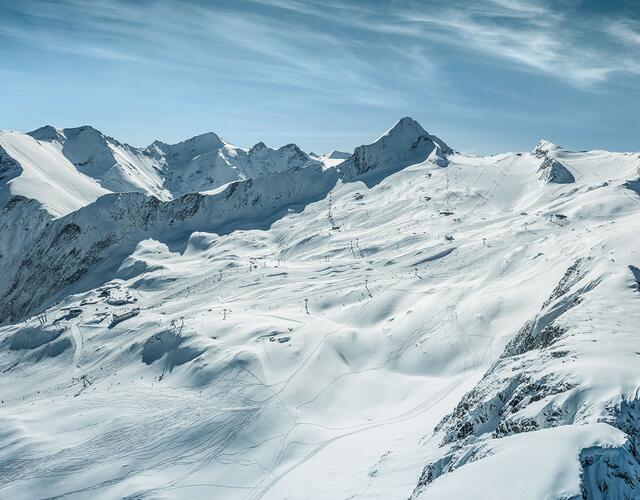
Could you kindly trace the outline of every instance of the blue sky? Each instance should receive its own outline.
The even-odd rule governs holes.
[[[350,150],[374,139],[400,117],[409,115],[455,148],[472,154],[531,149],[543,137],[572,149],[640,150],[640,1],[543,1],[533,0],[435,1],[253,0],[209,1],[0,0],[0,128],[27,131],[45,124],[67,127],[89,124],[122,141],[141,146],[158,139],[172,143],[206,131],[214,131],[234,144],[248,147],[261,140],[273,147],[293,141],[305,149],[320,152],[336,149]]]

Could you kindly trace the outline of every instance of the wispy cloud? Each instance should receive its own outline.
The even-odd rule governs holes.
[[[627,45],[637,49],[640,49],[640,22],[625,20],[615,20],[609,22],[606,26],[610,35]]]
[[[495,0],[473,1],[458,0],[421,2],[417,3],[396,1],[389,2],[386,9],[375,3],[324,2],[292,0],[250,0],[256,3],[266,4],[358,30],[374,32],[399,39],[389,41],[397,44],[403,54],[414,54],[426,45],[433,50],[430,65],[434,69],[436,61],[443,62],[437,55],[435,47],[450,46],[462,51],[482,53],[488,58],[510,63],[513,67],[549,76],[583,88],[591,87],[607,80],[615,73],[637,73],[636,58],[614,48],[610,44],[640,45],[640,24],[628,20],[601,22],[606,13],[601,13],[594,20],[574,9],[566,10],[572,5],[538,0]]]
[[[297,22],[279,17],[273,8],[286,8],[304,15],[320,17],[322,12],[315,7],[303,9],[301,4],[283,1],[259,12],[248,8],[254,2],[239,2],[213,5],[194,2],[172,2],[136,3],[120,1],[95,1],[89,10],[85,3],[75,0],[63,0],[56,2],[41,0],[15,4],[11,9],[20,16],[0,21],[0,34],[42,51],[56,51],[96,59],[132,61],[161,66],[173,71],[208,73],[218,80],[233,80],[296,87],[339,96],[349,87],[350,91],[343,99],[360,101],[368,105],[385,106],[385,100],[379,97],[392,91],[380,84],[375,65],[357,52],[365,46],[357,38],[330,31],[315,22]],[[394,98],[402,100],[398,93]]]
[[[506,0],[494,0],[487,2],[474,3],[462,8],[460,4],[446,6],[424,15],[419,9],[401,14],[402,19],[409,25],[417,24],[423,27],[420,35],[435,42],[481,53],[490,58],[495,58],[510,62],[516,67],[554,77],[582,87],[586,87],[605,81],[612,73],[629,70],[626,59],[603,50],[602,35],[599,40],[596,33],[591,32],[597,43],[585,43],[583,30],[593,28],[568,17],[565,13],[541,3]]]
[[[584,88],[594,87],[618,72],[637,73],[637,65],[629,54],[611,49],[610,45],[636,46],[640,44],[640,31],[635,23],[612,20],[598,24],[572,17],[575,13],[561,10],[559,4],[537,0],[487,0],[475,2],[462,0],[421,2],[394,0],[385,3],[305,0],[251,0],[209,3],[190,1],[127,2],[120,0],[95,0],[88,9],[86,2],[78,0],[27,0],[4,6],[14,14],[0,19],[0,36],[14,38],[43,50],[58,51],[90,58],[142,62],[180,70],[216,73],[217,78],[252,80],[311,89],[339,96],[345,87],[351,89],[349,98],[384,106],[384,95],[392,94],[401,101],[404,97],[388,84],[392,71],[402,71],[402,80],[423,80],[423,88],[446,94],[447,58],[443,46],[461,53],[480,54],[496,64],[541,74]]]

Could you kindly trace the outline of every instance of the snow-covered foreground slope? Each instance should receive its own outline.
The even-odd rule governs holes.
[[[361,147],[343,163],[257,169],[261,175],[206,192],[158,200],[139,193],[111,194],[52,221],[39,222],[1,255],[0,357],[0,496],[10,498],[387,498],[636,498],[639,483],[640,259],[633,239],[640,213],[639,155],[598,151],[573,153],[543,141],[532,153],[479,157],[462,156],[406,118],[372,145]],[[1,210],[12,215],[29,201]]]

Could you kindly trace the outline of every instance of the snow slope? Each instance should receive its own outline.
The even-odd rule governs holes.
[[[112,138],[106,136],[99,131],[89,126],[73,128],[59,129],[49,126],[45,126],[28,134],[41,142],[48,143],[57,148],[77,170],[93,179],[110,192],[118,192],[135,191],[151,194],[161,199],[170,199],[170,194],[164,187],[161,172],[155,162],[140,150],[119,142]]]
[[[351,156],[351,153],[343,152],[335,150],[331,152],[323,155],[316,155],[313,153],[309,153],[310,156],[319,160],[328,167],[332,167],[338,165]]]
[[[7,247],[0,259],[0,395],[0,496],[10,498],[318,498],[633,498],[639,496],[638,419],[640,260],[632,238],[640,212],[639,154],[596,151],[575,153],[544,142],[531,152],[482,157],[459,155],[408,117],[340,164],[310,163],[290,147],[292,163],[244,151],[248,178],[176,197],[173,186],[201,186],[195,163],[215,171],[232,149],[215,135],[202,136],[175,149],[155,143],[159,171],[182,173],[163,184],[172,198],[160,199],[137,193],[110,194],[52,221],[35,222],[19,247]],[[575,181],[561,184],[538,171],[547,159],[560,163]],[[25,199],[1,210],[12,215],[34,203]],[[113,324],[111,314],[134,311],[131,317]]]
[[[108,191],[102,188],[91,178],[77,171],[65,158],[55,146],[40,142],[24,134],[3,131],[0,135],[0,160],[3,170],[2,178],[0,178],[0,201],[6,202],[13,196],[21,196],[39,201],[43,208],[55,216],[62,216],[94,201]]]

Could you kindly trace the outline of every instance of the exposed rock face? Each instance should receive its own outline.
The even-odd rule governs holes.
[[[374,170],[391,168],[408,164],[422,162],[434,153],[434,158],[441,159],[454,152],[443,141],[425,131],[418,122],[409,117],[405,117],[372,144],[360,146],[354,150],[354,154],[341,165],[341,170],[346,177],[350,178],[363,175]]]
[[[624,187],[631,190],[637,194],[638,195],[640,195],[640,179],[635,179],[637,180],[631,180],[627,181],[623,184],[623,188]]]
[[[9,155],[5,149],[0,146],[0,186],[4,185],[10,180],[20,175],[22,169],[17,161]]]
[[[538,170],[538,175],[541,180],[546,183],[561,184],[566,184],[575,182],[575,178],[566,166],[553,156],[554,152],[562,149],[558,146],[548,141],[541,140],[531,154],[535,157],[543,160]]]
[[[539,167],[538,172],[540,179],[548,183],[561,184],[567,184],[575,182],[575,179],[572,173],[560,162],[552,158],[546,158]]]
[[[624,441],[619,447],[585,447],[580,453],[582,472],[581,486],[583,498],[635,498],[640,492],[640,404],[635,396],[629,397],[623,393],[603,395],[597,406],[588,401],[589,381],[567,370],[567,366],[583,355],[578,347],[593,335],[591,327],[581,324],[579,318],[605,314],[587,299],[599,289],[602,279],[596,271],[597,266],[592,258],[579,258],[566,272],[543,305],[539,314],[524,325],[507,346],[502,356],[488,371],[478,385],[463,397],[454,410],[437,425],[436,434],[440,436],[443,453],[440,458],[426,465],[414,492],[413,497],[421,496],[436,479],[474,461],[487,457],[500,447],[501,440],[510,436],[576,424],[605,423],[623,433]],[[636,274],[630,265],[635,283]]]
[[[545,140],[540,140],[539,142],[531,153],[534,157],[542,159],[549,157],[553,152],[562,149],[560,146],[549,141]]]

